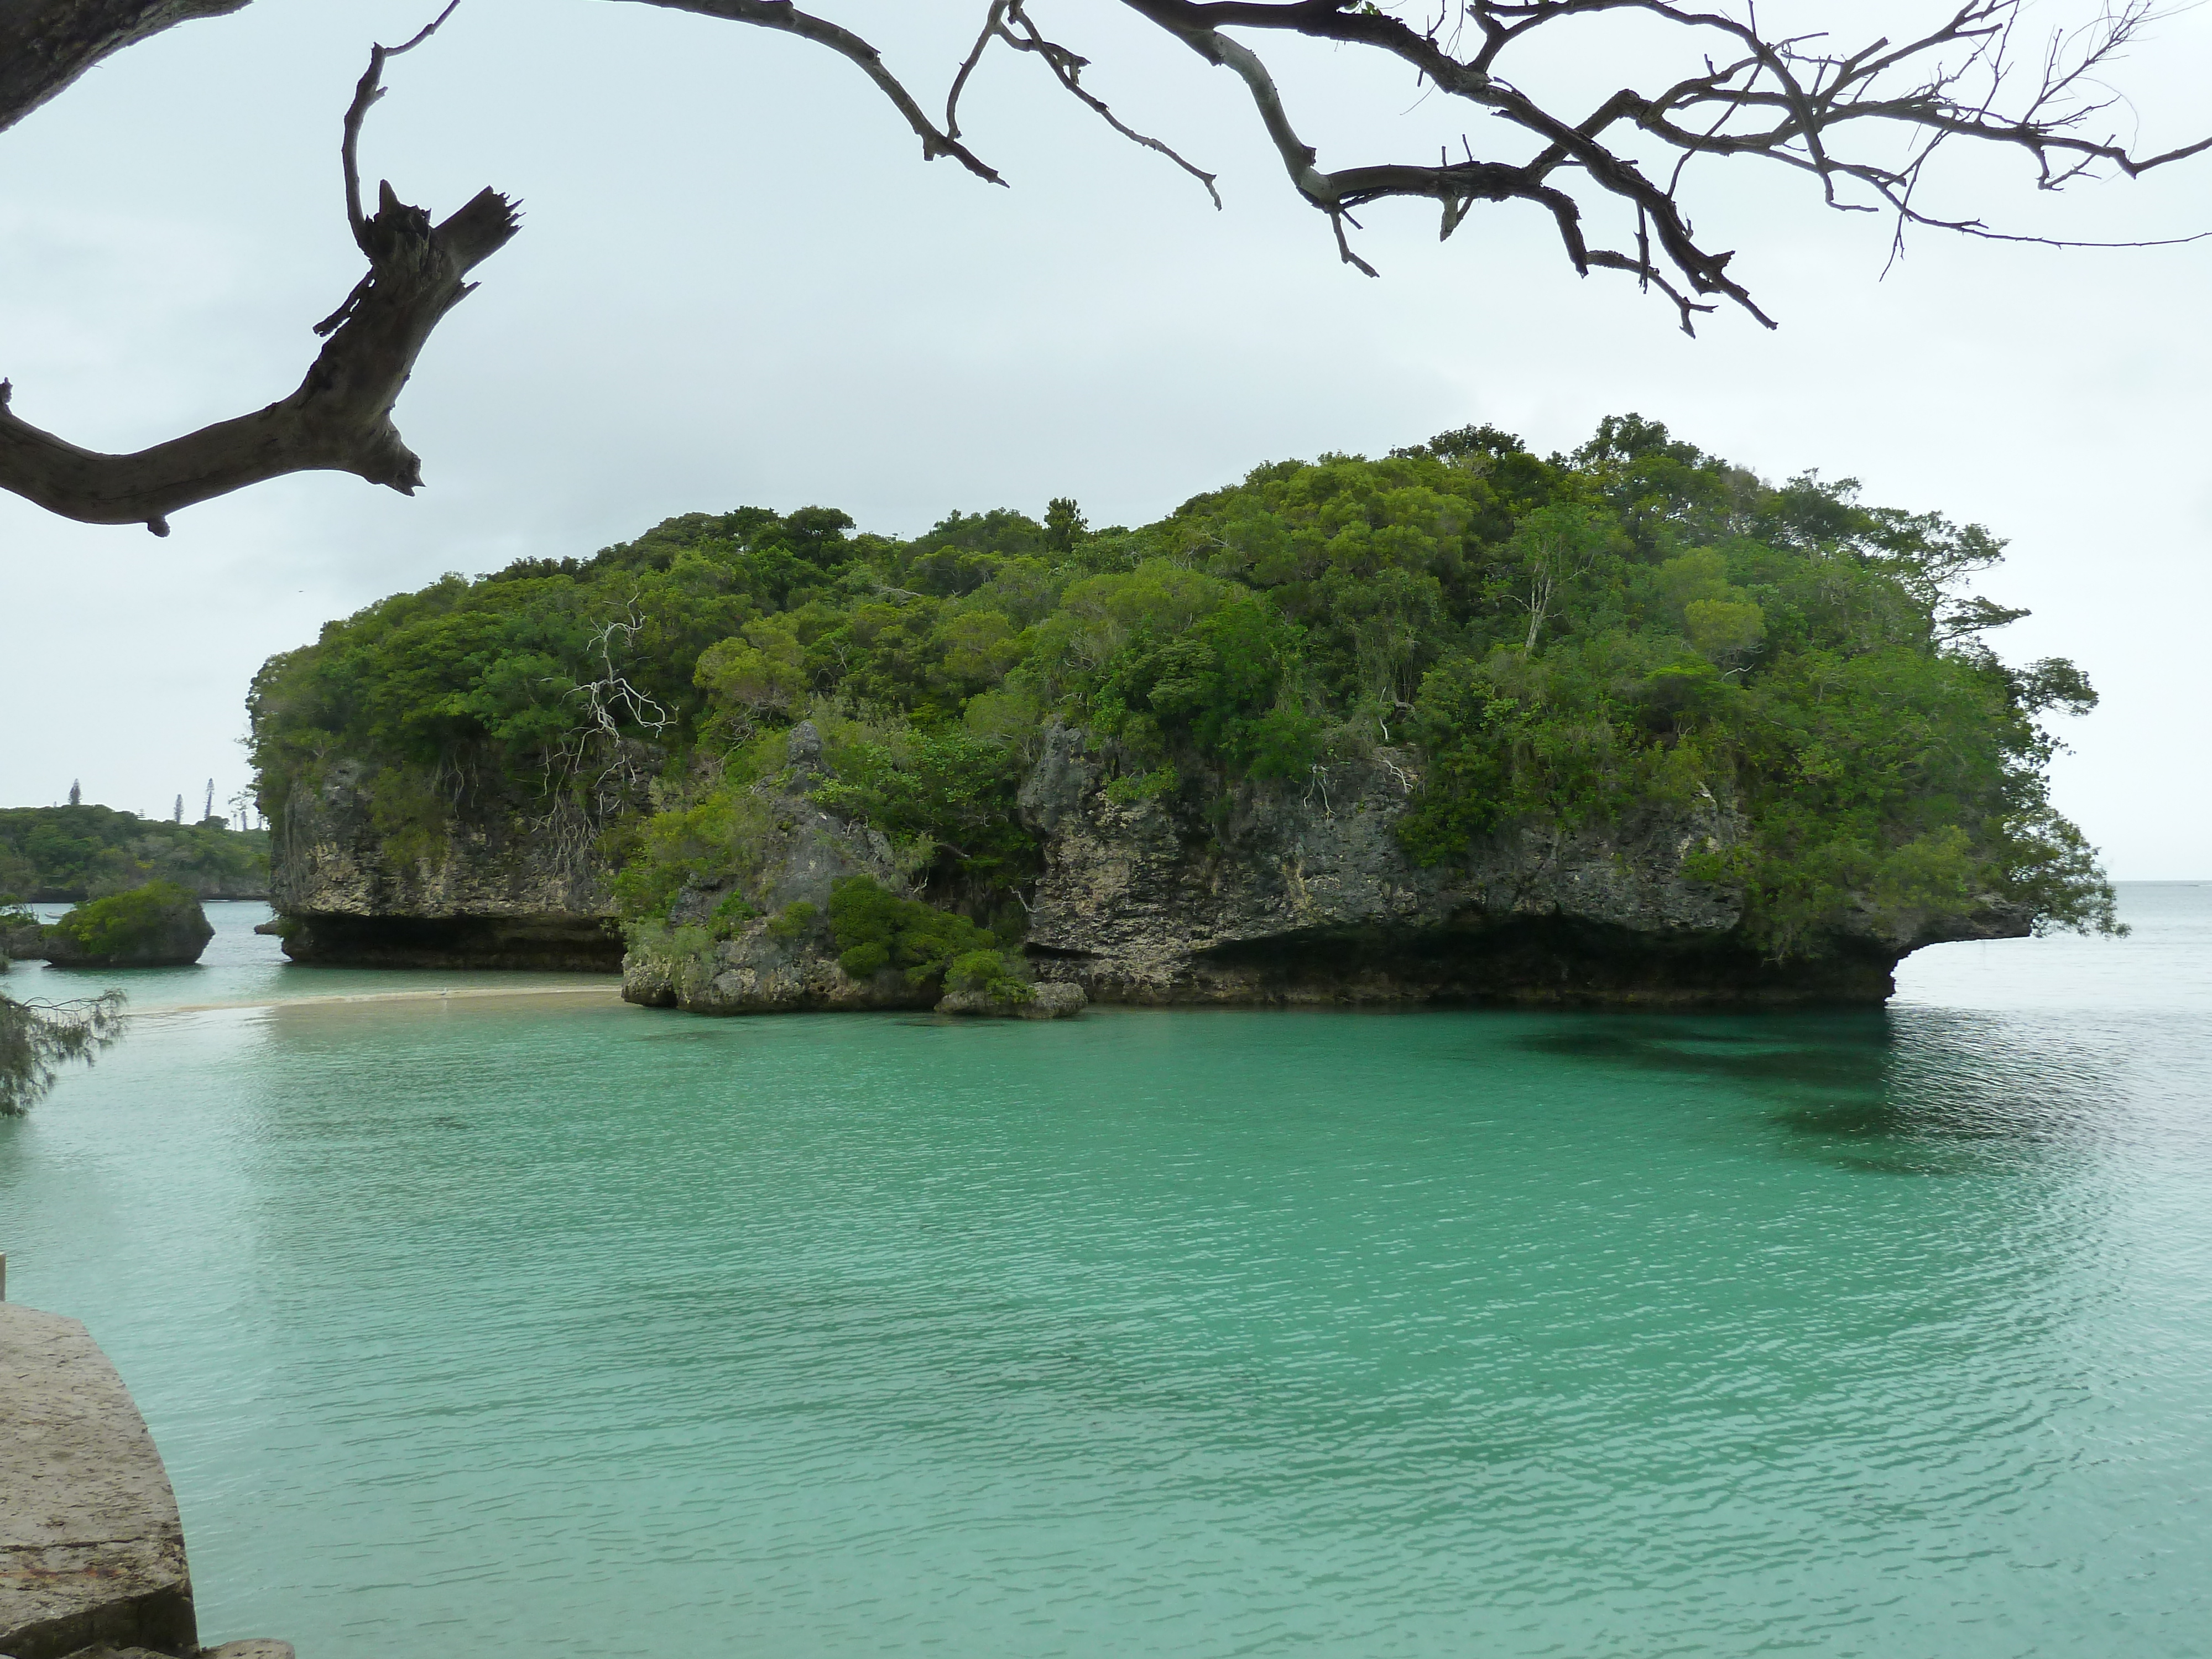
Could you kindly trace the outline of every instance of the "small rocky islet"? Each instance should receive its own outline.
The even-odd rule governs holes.
[[[0,911],[0,948],[13,960],[42,960],[63,968],[103,969],[190,965],[198,961],[215,933],[198,895],[176,883],[156,881],[79,903],[52,924],[42,924],[21,909]]]
[[[1668,1006],[1880,1001],[1901,957],[1931,943],[2112,926],[2111,891],[2079,834],[2047,805],[2043,714],[2094,701],[2070,664],[2003,665],[1980,636],[2017,615],[1960,591],[2002,548],[1980,528],[1859,504],[1853,487],[1806,477],[1773,487],[1632,416],[1610,421],[1574,456],[1540,459],[1493,428],[1467,428],[1383,459],[1273,464],[1139,530],[1090,530],[1075,507],[952,516],[909,541],[866,535],[831,509],[689,515],[586,560],[535,561],[384,600],[264,668],[251,707],[284,949],[298,961],[622,969],[630,1000],[705,1013],[890,1007],[1043,1016],[1099,1003],[1291,1005],[1458,1000]]]

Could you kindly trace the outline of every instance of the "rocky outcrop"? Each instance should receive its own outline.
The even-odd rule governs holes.
[[[623,995],[629,1001],[709,1014],[823,1010],[924,1009],[934,1006],[939,993],[890,969],[861,980],[839,966],[827,921],[831,887],[846,876],[866,876],[899,894],[907,890],[890,843],[880,833],[826,811],[801,794],[769,789],[757,795],[767,822],[757,848],[758,865],[742,878],[684,891],[672,907],[667,927],[637,930],[625,963]],[[732,921],[726,902],[736,896],[750,914]]]
[[[981,992],[944,992],[933,979],[917,980],[892,967],[861,978],[842,967],[829,921],[832,890],[837,882],[857,875],[903,896],[909,886],[890,843],[879,831],[830,812],[801,792],[823,775],[820,738],[811,722],[802,721],[789,736],[787,772],[753,793],[755,823],[746,869],[721,881],[688,888],[673,902],[666,924],[635,929],[625,963],[623,995],[630,1002],[715,1014],[838,1010],[933,1009],[949,1013],[1049,1018],[1079,1012],[1085,1000],[1076,986],[1042,987],[1028,1000]]]
[[[583,828],[498,812],[452,813],[397,833],[380,824],[374,775],[360,763],[341,760],[325,768],[318,781],[298,783],[288,799],[272,842],[271,902],[285,918],[283,948],[295,961],[378,966],[566,969],[613,971],[623,953],[605,871]]]
[[[1036,1019],[1065,1018],[1085,1011],[1089,998],[1080,987],[1067,981],[1048,981],[1029,987],[1025,997],[981,990],[957,990],[949,992],[935,1004],[935,1012],[941,1014]]]
[[[1931,926],[1909,939],[1883,936],[1864,918],[1791,962],[1771,963],[1743,939],[1741,895],[1684,872],[1691,854],[1726,849],[1746,833],[1740,817],[1717,800],[1573,834],[1522,830],[1474,848],[1462,861],[1423,868],[1403,850],[1395,830],[1419,781],[1417,753],[1391,749],[1323,769],[1301,790],[1242,790],[1218,825],[1169,799],[1116,804],[1104,787],[1105,764],[1081,731],[1055,726],[1020,796],[1024,819],[1045,836],[1047,869],[1031,901],[1028,945],[1040,976],[1079,984],[1094,1000],[1149,1003],[1355,1003],[1439,1000],[1638,1005],[1750,1004],[1878,1000],[1890,994],[1894,963],[1911,948],[1942,939],[2026,933],[2025,920],[1992,906],[1972,930]]]

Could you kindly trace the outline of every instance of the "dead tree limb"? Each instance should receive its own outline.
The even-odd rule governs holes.
[[[45,103],[105,58],[185,21],[242,10],[250,0],[8,0],[0,5],[0,132]]]
[[[876,47],[836,23],[798,9],[789,0],[631,0],[641,3],[789,33],[823,46],[856,64],[890,100],[922,142],[925,160],[950,155],[973,174],[988,182],[1003,185],[1006,181],[958,140],[954,126],[941,130],[932,123],[907,88],[884,64]]]
[[[341,149],[348,220],[370,270],[336,311],[314,328],[327,342],[295,392],[262,410],[127,455],[102,454],[77,447],[23,420],[11,407],[11,386],[0,380],[0,486],[58,515],[93,525],[143,523],[156,535],[167,535],[169,513],[287,473],[339,471],[411,495],[422,482],[421,465],[392,424],[392,411],[433,329],[474,287],[467,274],[513,237],[518,227],[515,204],[488,188],[434,227],[424,210],[401,203],[387,180],[380,185],[378,212],[363,214],[356,153],[362,119],[382,94],[381,76],[386,59],[422,43],[453,9],[452,5],[404,47],[375,47],[345,117]]]
[[[1523,204],[1547,215],[1575,271],[1617,270],[1669,297],[1686,332],[1698,315],[1728,304],[1773,327],[1733,269],[1735,254],[1698,234],[1688,202],[1697,163],[1722,160],[1763,161],[1808,177],[1836,210],[1889,215],[1893,258],[1911,227],[2056,246],[2088,245],[2005,231],[1971,212],[1930,204],[1930,166],[1946,149],[1968,143],[2019,153],[2044,191],[2101,172],[2132,177],[2212,151],[2212,137],[2145,155],[2112,131],[2106,74],[2155,20],[2154,0],[2082,0],[2087,21],[2025,47],[2028,0],[1951,0],[1914,39],[1847,44],[1832,32],[1783,36],[1762,23],[1754,0],[1121,0],[1126,9],[1233,76],[1298,197],[1326,217],[1341,260],[1374,276],[1352,240],[1358,209],[1394,199],[1434,203],[1448,239],[1480,204]],[[262,410],[127,457],[93,454],[27,423],[7,407],[9,386],[0,380],[0,485],[65,517],[163,529],[175,508],[290,471],[337,469],[411,494],[422,470],[392,425],[391,410],[432,327],[471,288],[466,274],[515,234],[513,204],[489,189],[437,227],[383,185],[374,216],[362,211],[356,155],[359,130],[392,52],[378,48],[348,112],[343,148],[349,222],[371,270],[319,331],[330,338],[297,392]],[[994,44],[1042,61],[1062,88],[1124,137],[1162,154],[1218,195],[1216,176],[1122,119],[1084,79],[1090,61],[1031,17],[1048,0],[982,0],[980,32],[956,62],[940,128],[866,40],[787,0],[625,0],[792,35],[842,56],[868,77],[933,158],[948,157],[988,183],[1006,182],[962,138],[959,99]],[[1385,155],[1326,167],[1256,45],[1301,37],[1394,64],[1418,86],[1482,118],[1433,162]],[[248,0],[0,0],[0,130],[111,53],[185,21],[238,11]],[[1513,78],[1527,45],[1542,31],[1603,21],[1620,13],[1660,27],[1659,45],[1640,42],[1638,78],[1582,113],[1542,99]]]
[[[1916,200],[1927,167],[1941,145],[1962,139],[2021,151],[2033,161],[2038,187],[2054,190],[2102,166],[2131,177],[2212,149],[2212,137],[2142,156],[2098,126],[2114,102],[2100,77],[2154,19],[2152,0],[2106,0],[2087,23],[2051,37],[2033,77],[2021,76],[2011,44],[2025,0],[1968,0],[1914,40],[1838,48],[1827,33],[1779,38],[1762,30],[1753,0],[1449,0],[1439,7],[1356,0],[1123,0],[1123,3],[1241,80],[1298,194],[1328,217],[1342,260],[1375,275],[1344,235],[1351,209],[1389,198],[1429,198],[1442,205],[1441,236],[1450,237],[1474,202],[1525,202],[1550,214],[1574,270],[1617,269],[1668,295],[1688,332],[1696,313],[1730,301],[1769,328],[1776,325],[1728,270],[1735,254],[1700,241],[1681,195],[1688,163],[1699,157],[1758,158],[1814,175],[1830,207],[1893,216],[1893,258],[1910,225],[1991,239],[2076,246],[2098,245],[2004,233],[1974,217],[1929,211]],[[1264,61],[1231,30],[1303,36],[1397,60],[1421,83],[1492,117],[1515,158],[1480,158],[1463,136],[1464,161],[1382,161],[1327,171],[1302,137]],[[1540,29],[1623,11],[1668,24],[1703,70],[1645,90],[1621,88],[1579,120],[1542,104],[1506,76],[1507,57]],[[1590,246],[1584,213],[1611,207],[1634,239],[1623,249]],[[1662,181],[1643,170],[1652,153],[1670,162]],[[1881,141],[1855,154],[1851,140]]]

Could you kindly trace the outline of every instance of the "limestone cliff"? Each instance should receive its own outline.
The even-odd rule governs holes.
[[[1966,919],[1845,914],[1828,933],[1781,962],[1768,959],[1745,935],[1741,895],[1685,872],[1692,853],[1726,850],[1747,832],[1726,802],[1702,799],[1694,810],[1654,809],[1641,817],[1571,833],[1522,830],[1473,847],[1462,860],[1429,868],[1414,863],[1395,832],[1420,781],[1419,753],[1410,748],[1329,765],[1297,787],[1240,786],[1210,811],[1177,796],[1117,802],[1105,757],[1083,731],[1055,725],[1020,792],[1020,812],[1042,844],[1044,871],[1027,894],[1030,927],[1024,945],[1040,986],[1079,988],[1091,1000],[1147,1004],[1295,1004],[1478,1000],[1644,1006],[1880,1001],[1898,960],[1921,945],[1960,938],[2018,936],[2027,917],[1993,900]],[[451,819],[429,847],[397,859],[378,834],[360,769],[334,766],[314,792],[295,798],[276,842],[275,884],[296,959],[393,963],[612,967],[622,958],[605,872],[583,857],[563,858],[526,823]],[[625,994],[631,1000],[708,1013],[940,1006],[935,987],[914,986],[895,971],[858,981],[839,967],[824,917],[831,884],[864,874],[897,893],[907,883],[885,837],[808,798],[818,751],[796,733],[793,770],[757,792],[769,826],[749,851],[746,875],[686,890],[628,957]],[[1079,1006],[1071,990],[1047,990],[1037,1010]]]
[[[1024,815],[1045,836],[1046,871],[1031,900],[1029,948],[1041,975],[1079,983],[1094,1000],[1146,1003],[1358,1003],[1438,1000],[1657,1005],[1875,1001],[1889,994],[1894,963],[1913,948],[1951,938],[2024,934],[2027,919],[1992,905],[1966,927],[1925,922],[1901,938],[1856,919],[1791,961],[1770,963],[1742,937],[1741,895],[1683,873],[1691,853],[1724,849],[1745,834],[1741,817],[1717,801],[1573,834],[1522,830],[1474,847],[1462,862],[1425,869],[1407,855],[1394,830],[1420,779],[1415,750],[1382,749],[1370,760],[1328,766],[1304,789],[1238,789],[1218,827],[1174,799],[1116,805],[1103,786],[1104,766],[1081,731],[1055,726],[1020,796]]]
[[[341,760],[291,791],[272,841],[271,901],[285,921],[283,946],[294,960],[388,966],[517,967],[611,970],[620,965],[623,949],[605,870],[586,836],[557,834],[512,814],[449,812],[426,833],[416,826],[399,835],[380,824],[370,770],[356,763]]]

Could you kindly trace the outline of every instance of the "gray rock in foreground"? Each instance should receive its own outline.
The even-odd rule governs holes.
[[[192,1591],[177,1506],[158,1452],[121,1378],[80,1322],[0,1302],[0,1655],[8,1659],[296,1659],[289,1644],[264,1638],[231,1641],[207,1650],[198,1645]]]
[[[161,1461],[127,1389],[82,1323],[9,1304],[0,1305],[0,1651],[16,1659],[59,1659],[95,1644],[143,1648],[165,1656],[198,1652],[192,1593],[177,1506]]]

